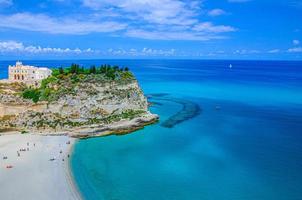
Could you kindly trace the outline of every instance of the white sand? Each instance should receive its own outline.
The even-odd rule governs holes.
[[[80,199],[80,196],[73,184],[69,169],[69,160],[67,157],[75,140],[65,136],[45,136],[13,134],[15,135],[4,135],[0,136],[0,199],[11,200],[59,200]],[[21,156],[17,157],[17,151],[22,148],[26,148],[29,147],[29,151],[24,152],[20,152]],[[14,167],[10,169],[5,168],[10,164]],[[8,157],[8,160],[3,160],[4,155]],[[48,161],[52,158],[56,158],[56,161]],[[67,141],[71,141],[70,145],[65,144]],[[29,142],[29,146],[27,146],[27,142]],[[64,157],[65,161],[61,161]],[[61,149],[63,153],[60,153]]]

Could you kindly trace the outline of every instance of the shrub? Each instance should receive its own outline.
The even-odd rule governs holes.
[[[123,80],[129,80],[134,79],[134,75],[129,71],[124,71],[123,73],[122,71],[121,78]]]
[[[39,101],[41,94],[39,90],[37,89],[33,89],[29,88],[29,89],[24,90],[22,96],[24,96],[22,97],[26,99],[30,99],[34,102],[37,103]]]
[[[51,83],[55,83],[59,80],[54,76],[51,76],[47,78],[42,81],[40,89],[41,88],[47,88],[48,84]]]
[[[61,72],[57,69],[52,69],[52,76],[58,76],[60,73]]]
[[[28,132],[24,130],[23,131],[22,129],[21,134],[27,134]]]
[[[49,100],[49,97],[52,93],[52,89],[48,88],[43,89],[40,93],[40,99],[43,100],[47,100],[45,101]]]

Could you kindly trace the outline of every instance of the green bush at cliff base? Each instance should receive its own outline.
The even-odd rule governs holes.
[[[23,131],[22,129],[21,134],[27,134],[28,132],[24,130]]]
[[[22,93],[23,98],[27,99],[31,99],[33,102],[37,103],[39,101],[41,94],[39,90],[37,89],[33,89],[29,88],[25,90],[24,89],[23,95]]]

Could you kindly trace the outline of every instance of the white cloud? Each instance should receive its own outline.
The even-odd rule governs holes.
[[[13,1],[11,0],[0,0],[0,6],[9,6],[13,5]]]
[[[176,55],[176,49],[154,49],[150,48],[136,49],[133,48],[129,49],[109,49],[106,51],[96,50],[89,48],[85,49],[73,48],[75,49],[69,48],[63,48],[45,47],[30,45],[25,45],[21,42],[13,41],[0,41],[0,55],[12,55],[10,54],[17,55],[48,55],[46,56],[53,55],[87,55],[110,56],[172,56]]]
[[[132,29],[134,30],[129,30],[124,34],[129,37],[140,38],[144,39],[157,40],[182,40],[201,41],[205,41],[215,39],[224,39],[224,37],[215,35],[199,33],[197,32],[180,32],[160,31],[149,31],[137,29]]]
[[[208,13],[208,15],[214,17],[222,15],[225,15],[226,13],[224,10],[220,9],[212,9],[214,10],[210,10]]]
[[[20,50],[24,49],[24,45],[21,43],[20,43],[13,41],[2,41],[4,42],[0,42],[0,52],[12,51],[19,50]]]
[[[42,32],[50,34],[57,34],[80,35],[95,33],[109,33],[113,36],[122,36],[156,40],[200,40],[198,41],[228,38],[224,34],[238,30],[234,27],[226,25],[217,25],[210,22],[205,22],[201,19],[202,7],[202,0],[183,1],[184,0],[80,0],[83,6],[90,9],[76,15],[71,15],[58,17],[54,17],[44,14],[22,13],[18,13],[7,15],[0,14],[0,28],[24,30],[29,31]],[[216,16],[226,13],[220,9],[210,10],[208,14],[212,16]],[[63,0],[52,0],[55,1],[65,1]]]
[[[125,36],[137,38],[147,39],[154,40],[185,40],[200,41],[204,41],[216,39],[223,39],[228,38],[220,34],[225,33],[237,31],[234,27],[221,25],[215,25],[210,22],[206,22],[197,24],[188,27],[180,26],[167,27],[157,26],[152,26],[149,28],[130,28],[125,32]]]
[[[294,41],[293,39],[293,45],[299,45],[300,43],[300,41],[295,39]]]
[[[288,49],[288,52],[291,53],[302,53],[302,47],[295,47],[297,48],[292,48]]]
[[[71,54],[90,53],[96,52],[95,51],[89,48],[90,49],[86,49],[82,50],[78,48],[73,49],[67,48],[55,48],[47,47],[35,46],[31,45],[27,46],[20,42],[14,41],[0,41],[0,53],[4,54],[7,53],[16,53],[35,54],[67,54],[65,53]]]
[[[210,22],[206,22],[198,24],[193,27],[193,30],[200,32],[217,33],[233,32],[237,30],[236,29],[230,26],[218,25],[214,25]]]
[[[268,53],[279,53],[280,51],[280,49],[271,49],[273,50],[269,50]]]
[[[52,18],[43,14],[18,13],[11,15],[6,16],[4,15],[0,15],[0,27],[5,28],[11,28],[32,31],[36,31],[49,33],[54,34],[85,34],[95,32],[113,32],[121,30],[126,28],[126,24],[111,21],[103,22],[98,22],[86,20],[85,21],[69,18],[60,18],[62,19]]]
[[[158,24],[181,25],[187,25],[192,24],[198,22],[195,18],[200,7],[201,1],[195,1],[185,2],[178,0],[117,0],[113,1],[111,0],[83,0],[83,5],[90,8],[94,10],[112,9],[113,12],[119,12],[124,14],[123,17],[125,18],[129,17],[134,18],[138,20],[142,20],[146,21],[150,23]]]
[[[140,50],[132,48],[128,50],[122,49],[108,49],[107,51],[107,55],[120,56],[173,56],[176,54],[176,50],[174,49],[170,49],[166,50],[160,49],[144,48]]]
[[[113,1],[109,0],[82,0],[84,6],[88,7],[92,10],[95,10],[101,13],[106,12],[109,10],[114,13],[118,13],[120,15],[114,19],[122,18],[123,20],[127,20],[128,28],[124,35],[126,36],[147,39],[158,40],[206,40],[226,38],[225,36],[221,36],[220,34],[235,31],[236,29],[230,26],[222,25],[215,25],[210,22],[201,22],[200,15],[203,1],[199,0],[192,1],[170,0],[117,0]],[[214,9],[207,14],[216,16],[226,13],[220,9]]]
[[[242,50],[237,50],[234,52],[232,53],[235,54],[239,54],[243,55],[250,54],[258,54],[262,52],[258,50],[252,50],[240,49]]]

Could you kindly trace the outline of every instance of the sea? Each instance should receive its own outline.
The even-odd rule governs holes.
[[[136,60],[130,60],[28,60],[23,63],[50,67],[69,66],[72,62],[85,66],[107,64],[129,67],[137,78],[151,105],[150,112],[160,115],[160,122],[133,133],[121,136],[112,136],[81,140],[76,143],[70,163],[75,182],[84,199],[91,200],[298,200],[302,199],[302,61],[254,61],[232,60]],[[7,77],[7,66],[16,61],[0,61],[1,78]]]

